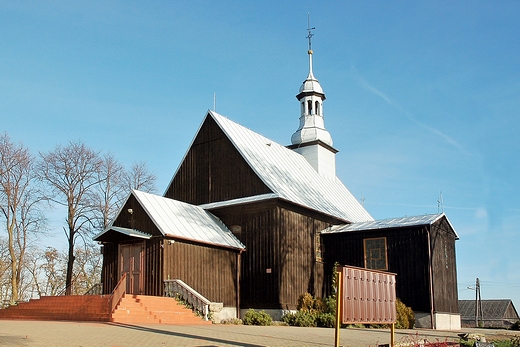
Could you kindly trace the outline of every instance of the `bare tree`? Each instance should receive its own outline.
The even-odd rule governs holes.
[[[77,239],[81,237],[85,240],[95,227],[96,199],[96,188],[103,180],[99,173],[103,164],[99,154],[80,142],[69,142],[68,147],[57,146],[53,151],[46,154],[40,153],[41,159],[38,166],[38,174],[41,180],[50,184],[52,195],[48,197],[54,202],[67,208],[66,226],[64,230],[68,241],[68,252],[66,276],[66,295],[71,295],[74,264],[74,249]]]
[[[10,264],[10,259],[7,244],[7,240],[0,236],[0,299],[3,306],[5,301],[9,301],[10,295],[9,296],[10,288],[10,280],[9,276]]]
[[[84,247],[77,248],[75,251],[75,256],[76,258],[74,275],[75,280],[75,284],[74,288],[75,294],[82,295],[84,294],[96,284],[100,283],[102,264],[102,259],[99,248],[95,243],[89,242],[84,245]]]
[[[68,263],[68,260],[64,259],[64,256],[54,248],[48,246],[43,255],[41,268],[43,269],[45,281],[43,283],[43,293],[50,296],[54,296],[58,294],[65,283],[66,279],[66,263]],[[70,285],[67,289],[71,289]]]
[[[130,190],[134,189],[139,190],[146,192],[151,193],[155,192],[156,188],[155,186],[157,177],[152,173],[149,172],[144,162],[140,162],[138,163],[134,163],[130,169],[126,174],[125,181],[126,179],[126,185]]]
[[[33,170],[34,159],[27,148],[22,145],[14,145],[7,134],[3,134],[0,138],[0,210],[5,220],[8,237],[7,247],[10,255],[11,297],[11,303],[18,302],[21,279],[25,256],[28,244],[29,233],[38,229],[43,221],[43,217],[38,210],[38,206],[42,199],[41,195],[34,186],[36,177]]]
[[[98,193],[97,198],[97,202],[99,213],[99,218],[98,227],[101,231],[106,228],[119,209],[125,198],[128,193],[125,183],[126,179],[126,174],[122,165],[115,159],[113,155],[109,154],[103,157],[101,167],[100,166],[99,179],[100,183],[97,188]]]

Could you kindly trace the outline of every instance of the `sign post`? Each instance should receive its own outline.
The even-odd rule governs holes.
[[[337,288],[336,297],[336,313],[335,336],[335,347],[340,347],[340,333],[341,323],[342,319],[341,316],[342,308],[341,310],[342,292],[342,281],[343,275],[342,271],[338,271],[339,269],[338,267],[335,272]]]

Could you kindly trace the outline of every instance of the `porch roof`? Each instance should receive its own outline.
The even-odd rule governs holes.
[[[160,232],[165,236],[225,247],[244,250],[246,248],[217,217],[200,207],[160,196],[135,190],[130,194],[133,195]],[[111,224],[105,231],[112,230],[124,233],[133,233],[133,236],[144,238],[149,238],[152,236],[140,231],[118,227]],[[103,233],[95,237],[99,238]]]
[[[150,234],[145,233],[135,229],[131,229],[122,227],[113,226],[109,229],[128,236],[146,239],[150,239],[152,235]]]

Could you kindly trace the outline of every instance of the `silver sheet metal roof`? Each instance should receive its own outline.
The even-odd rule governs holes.
[[[210,110],[207,114],[214,119],[258,176],[278,197],[349,222],[374,221],[371,216],[342,183],[338,178],[334,180],[325,178],[319,175],[306,160],[303,156]]]
[[[150,239],[152,235],[150,234],[145,233],[135,229],[123,228],[124,227],[111,226],[110,229],[120,233],[123,234],[134,237],[146,239]]]
[[[136,198],[163,235],[192,240],[210,244],[240,249],[246,248],[217,217],[200,207],[164,197],[135,190],[131,192]]]
[[[333,226],[323,231],[322,234],[362,231],[405,227],[427,225],[431,225],[444,216],[454,232],[457,239],[459,238],[453,227],[443,212],[438,214],[429,214],[417,216],[408,216],[404,217],[370,221],[365,222],[361,222],[344,225]]]
[[[182,239],[191,240],[202,243],[245,250],[245,247],[217,217],[200,207],[171,199],[135,190],[130,194],[134,196],[150,218],[164,236],[169,236]],[[151,238],[149,234],[136,230],[111,225],[93,239],[96,239],[111,230],[119,232],[130,236],[142,238]]]

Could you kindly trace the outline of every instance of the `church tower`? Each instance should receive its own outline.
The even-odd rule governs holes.
[[[300,122],[299,127],[291,138],[292,145],[287,146],[303,156],[322,177],[334,179],[336,177],[335,168],[335,155],[338,151],[333,146],[333,142],[330,133],[325,129],[322,104],[325,99],[325,95],[319,81],[313,76],[313,53],[311,45],[312,31],[309,25],[308,30],[309,50],[308,48],[309,62],[309,73],[307,77],[304,81],[296,97],[300,103]]]

